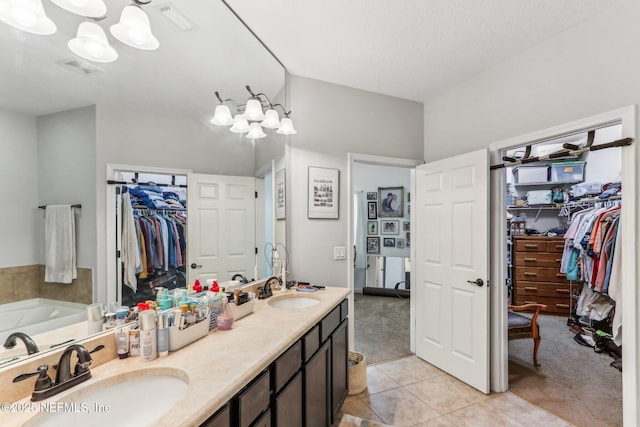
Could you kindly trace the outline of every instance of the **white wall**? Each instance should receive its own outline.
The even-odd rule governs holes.
[[[75,209],[76,221],[77,267],[96,268],[96,184],[95,169],[96,147],[96,126],[95,107],[91,106],[38,117],[37,121],[38,135],[39,205],[58,204],[82,204],[82,209]],[[45,258],[43,243],[39,248],[40,263],[44,264]],[[38,232],[44,242],[44,228]],[[39,222],[44,226],[44,218]]]
[[[602,14],[534,47],[425,104],[425,159],[431,161],[485,147],[491,143],[613,110],[640,102],[640,57],[637,53],[640,28],[637,24],[640,17],[640,1],[620,1]]]
[[[423,134],[423,105],[418,103],[295,76],[289,76],[288,102],[298,134],[289,138],[287,174],[287,232],[289,247],[291,279],[304,280],[326,285],[347,286],[347,260],[333,261],[333,247],[347,245],[347,203],[351,203],[351,195],[347,194],[347,156],[349,152],[418,159],[423,158],[422,142]],[[307,219],[307,191],[309,166],[337,168],[340,172],[339,220]]]
[[[38,221],[43,221],[42,210],[38,209],[38,171],[37,132],[36,121],[34,117],[14,112],[0,108],[0,132],[2,139],[0,146],[0,171],[2,171],[3,189],[3,197],[6,202],[5,209],[0,209],[0,221],[3,225],[2,239],[3,243],[0,247],[0,267],[31,265],[39,263],[38,252],[38,245],[43,242],[37,239]],[[24,216],[25,211],[30,214]]]

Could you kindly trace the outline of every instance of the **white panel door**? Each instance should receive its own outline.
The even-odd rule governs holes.
[[[218,175],[188,174],[187,212],[188,220],[187,242],[188,248],[188,283],[192,284],[198,277],[204,287],[207,279],[222,281],[230,280],[234,274],[239,273],[250,279],[253,273],[255,261],[255,177],[222,176]]]
[[[416,283],[413,292],[416,299],[416,355],[485,393],[489,393],[489,318],[488,259],[489,247],[488,224],[488,183],[489,171],[487,150],[481,150],[416,167],[413,225],[413,241],[415,246],[415,270]]]

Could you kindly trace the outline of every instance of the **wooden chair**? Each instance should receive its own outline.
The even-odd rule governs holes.
[[[517,306],[509,305],[508,320],[508,340],[528,338],[532,338],[534,342],[533,361],[535,366],[540,366],[537,358],[537,354],[541,338],[539,332],[539,327],[537,322],[537,318],[540,313],[540,310],[546,308],[546,305],[533,303]],[[528,317],[515,312],[533,312],[533,317]]]

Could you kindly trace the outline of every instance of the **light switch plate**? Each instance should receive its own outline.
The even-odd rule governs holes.
[[[346,247],[334,247],[334,260],[342,260],[346,259]]]

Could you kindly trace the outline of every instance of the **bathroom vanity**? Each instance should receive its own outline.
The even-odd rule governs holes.
[[[348,344],[348,289],[329,287],[310,294],[290,290],[256,302],[254,313],[234,323],[231,331],[211,331],[207,336],[167,356],[148,362],[132,357],[121,360],[115,359],[91,369],[92,378],[84,383],[49,399],[53,402],[82,402],[83,398],[101,388],[147,376],[168,375],[180,378],[188,385],[175,404],[157,409],[158,419],[149,419],[149,425],[160,426],[317,426],[331,426],[348,392],[347,360]],[[38,422],[57,415],[44,411],[40,413],[0,413],[0,425],[37,426]],[[153,406],[155,398],[152,393],[130,402],[126,411],[134,412],[141,406]],[[88,420],[110,414],[74,414],[75,419],[86,415]],[[112,415],[121,414],[121,408],[111,408]],[[29,403],[29,397],[25,397],[15,403]],[[293,304],[282,304],[283,299],[292,300]],[[120,426],[124,420],[120,418],[117,422]]]

